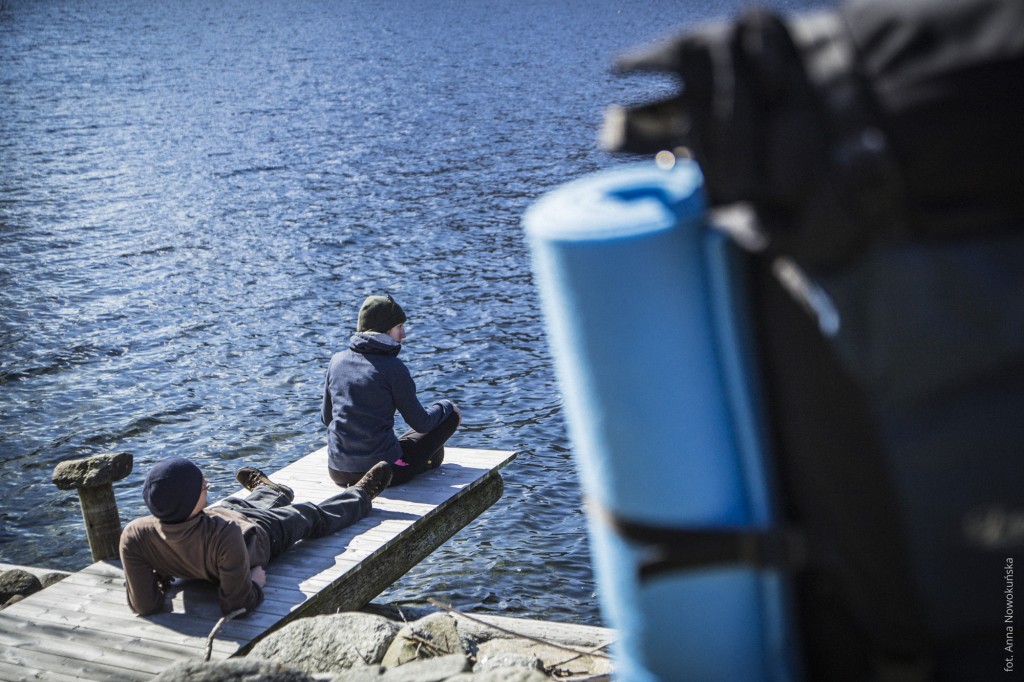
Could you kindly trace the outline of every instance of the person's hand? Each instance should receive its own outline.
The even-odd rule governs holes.
[[[261,566],[251,568],[251,580],[261,588],[265,587],[266,583],[266,574],[264,568]]]

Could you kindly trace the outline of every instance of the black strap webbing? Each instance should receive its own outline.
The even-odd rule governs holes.
[[[629,541],[647,546],[647,554],[637,570],[642,582],[664,573],[705,568],[718,565],[738,564],[763,569],[795,570],[806,564],[806,553],[802,537],[794,531],[782,529],[730,528],[672,528],[647,524],[623,518],[606,508],[595,506],[603,520],[619,535]]]

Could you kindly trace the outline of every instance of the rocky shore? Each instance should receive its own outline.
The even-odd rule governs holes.
[[[405,609],[371,604],[365,611],[300,618],[258,641],[245,655],[220,662],[187,661],[176,664],[155,678],[161,682],[392,682],[543,682],[550,679],[595,682],[611,679],[612,668],[607,649],[613,637],[608,629],[492,616],[452,613],[428,609]],[[0,604],[7,606],[68,574],[0,566]]]

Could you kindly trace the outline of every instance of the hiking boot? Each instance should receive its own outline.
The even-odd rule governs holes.
[[[289,500],[294,499],[294,492],[290,487],[274,482],[259,469],[252,467],[243,467],[236,472],[236,480],[248,490],[253,491],[260,486],[266,486],[274,490],[287,496]]]
[[[445,452],[444,446],[440,448],[440,449],[433,454],[427,463],[427,468],[431,469],[435,469],[441,466],[444,460]]]
[[[377,497],[391,482],[393,475],[391,467],[387,462],[381,461],[364,474],[362,478],[351,487],[364,489],[371,501]]]

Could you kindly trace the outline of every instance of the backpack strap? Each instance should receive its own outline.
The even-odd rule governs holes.
[[[790,572],[798,570],[806,564],[807,554],[802,535],[792,529],[724,528],[678,528],[659,526],[628,519],[601,505],[590,503],[599,516],[624,540],[645,546],[646,555],[638,567],[639,580],[643,582],[666,573],[706,568],[711,566],[737,564],[758,569],[775,569]]]

